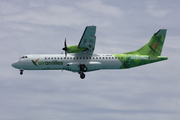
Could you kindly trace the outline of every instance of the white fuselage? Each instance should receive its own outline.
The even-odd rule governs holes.
[[[103,69],[118,69],[120,68],[122,64],[114,55],[110,54],[95,54],[91,55],[87,54],[76,54],[70,53],[72,54],[67,54],[66,58],[64,54],[37,54],[25,55],[25,57],[20,58],[20,59],[12,64],[12,66],[18,69],[23,70],[66,70],[74,72],[80,72],[80,70],[79,65],[84,64],[88,68],[87,72],[90,71],[98,70]]]

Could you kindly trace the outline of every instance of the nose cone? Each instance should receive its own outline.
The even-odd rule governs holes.
[[[11,64],[12,67],[17,68],[17,64],[16,66],[17,63],[15,62]]]
[[[18,61],[17,61],[13,63],[10,65],[15,68],[18,68]]]
[[[11,66],[14,67],[15,67],[15,63],[12,63]]]

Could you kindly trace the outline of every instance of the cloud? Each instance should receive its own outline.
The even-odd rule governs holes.
[[[173,49],[179,49],[180,47],[180,43],[179,39],[180,41],[180,36],[167,36],[166,39],[167,39],[165,45],[170,48]]]
[[[178,26],[180,19],[178,16],[179,7],[177,3],[173,5],[173,9],[169,5],[173,2],[166,0],[166,5],[159,6],[154,3],[149,3],[139,0],[132,4],[132,1],[117,2],[116,0],[109,1],[109,0],[86,1],[82,0],[50,0],[52,1],[44,0],[40,1],[32,0],[27,1],[19,0],[0,0],[0,11],[0,56],[1,54],[0,63],[1,64],[0,71],[0,96],[0,119],[11,120],[33,120],[66,119],[66,120],[77,119],[97,120],[101,119],[106,120],[116,120],[123,119],[130,120],[134,119],[141,120],[157,120],[161,119],[166,120],[172,119],[179,120],[180,116],[179,79],[179,73],[180,69],[179,64],[179,33],[180,29]],[[154,32],[161,28],[167,28],[168,30],[163,50],[162,56],[169,56],[168,60],[130,69],[118,70],[101,70],[86,73],[86,80],[81,80],[78,73],[74,73],[67,71],[24,71],[24,75],[20,76],[18,70],[11,67],[11,63],[13,62],[24,54],[39,53],[61,53],[65,36],[68,39],[67,45],[73,45],[78,44],[80,38],[83,33],[85,26],[93,24],[97,26],[96,37],[97,35],[95,53],[122,53],[138,49],[148,42]],[[168,15],[163,13],[162,17],[156,17],[146,10],[153,11],[154,8],[158,10],[177,10],[176,14],[171,12],[171,20]],[[153,6],[148,8],[148,4]],[[175,25],[176,29],[173,28]]]
[[[20,5],[8,2],[0,1],[0,15],[10,15],[18,13],[22,11],[23,10],[21,6]]]
[[[147,8],[146,7],[146,12],[150,14],[155,17],[161,17],[159,18],[164,17],[172,12],[172,10],[170,9],[165,8],[161,8],[161,4],[160,6],[158,2],[151,1],[151,2],[148,1],[146,6]]]
[[[29,23],[41,25],[52,25],[65,26],[80,25],[85,24],[83,25],[92,24],[99,24],[99,26],[111,26],[111,22],[108,19],[108,16],[115,17],[120,17],[124,14],[123,13],[119,8],[108,5],[105,4],[100,1],[84,2],[76,2],[76,6],[70,7],[72,6],[64,6],[60,4],[54,5],[46,6],[44,2],[42,1],[37,2],[33,1],[29,1],[28,6],[27,4],[24,6],[18,5],[14,3],[8,3],[2,2],[1,6],[3,6],[1,11],[1,15],[2,19],[0,19],[0,22],[14,22]],[[104,16],[103,17],[108,20],[101,21],[100,21],[94,17],[98,15]],[[88,11],[92,12],[89,15]]]
[[[31,8],[44,7],[45,6],[44,1],[45,0],[37,0],[39,1],[35,0],[28,0],[29,7]]]
[[[91,1],[78,3],[77,5],[83,9],[81,10],[90,11],[96,13],[99,15],[105,15],[117,17],[121,17],[123,16],[123,12],[118,8],[117,7],[108,5],[103,3],[102,1],[98,0],[93,0]]]
[[[77,12],[73,8],[60,6],[53,6],[49,7],[47,9],[43,8],[39,10],[30,9],[26,9],[24,12],[17,14],[11,15],[7,15],[3,17],[0,21],[3,22],[15,22],[30,23],[44,25],[58,25],[63,26],[78,25],[84,23],[86,20],[86,18],[83,18],[82,15]]]

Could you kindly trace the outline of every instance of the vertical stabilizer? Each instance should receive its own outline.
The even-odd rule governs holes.
[[[161,56],[161,53],[163,48],[164,40],[165,42],[166,32],[168,30],[164,29],[160,29],[159,31],[154,34],[148,43],[136,51],[126,53],[129,54],[133,54],[142,55],[157,56]]]

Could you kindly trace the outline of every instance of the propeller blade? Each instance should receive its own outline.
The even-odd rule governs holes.
[[[65,59],[67,55],[67,49],[65,52]]]
[[[66,39],[65,37],[65,43],[64,41],[65,48],[67,48]]]
[[[66,39],[66,37],[64,43],[64,48],[61,49],[67,51],[67,49]]]
[[[66,38],[65,39],[64,44],[64,48],[61,49],[65,51],[65,59],[67,55],[68,50],[67,52],[67,49]]]

